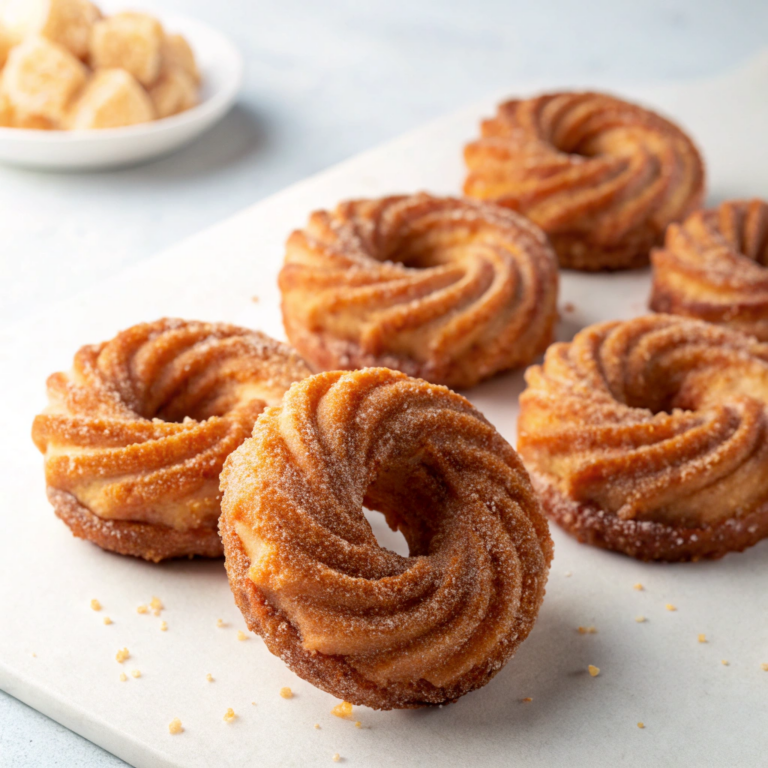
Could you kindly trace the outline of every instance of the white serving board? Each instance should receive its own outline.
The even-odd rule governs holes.
[[[421,190],[457,194],[462,180],[461,147],[493,107],[491,99],[352,160],[277,195],[38,318],[0,333],[4,425],[0,456],[3,489],[0,546],[0,687],[136,766],[329,766],[335,752],[349,765],[537,766],[622,765],[759,766],[768,759],[768,676],[760,667],[768,658],[768,542],[715,563],[655,566],[582,546],[555,530],[556,556],[540,621],[513,661],[486,687],[443,709],[383,713],[356,708],[362,730],[329,714],[336,701],[295,676],[254,637],[240,643],[235,636],[245,626],[234,604],[221,562],[185,561],[154,565],[110,554],[72,537],[45,501],[41,460],[28,437],[32,418],[44,404],[44,381],[49,372],[67,368],[77,347],[109,338],[120,328],[165,315],[236,322],[282,337],[276,281],[285,237],[316,207],[331,206],[344,197]],[[708,82],[621,91],[665,111],[691,130],[709,163],[710,203],[730,196],[768,195],[768,54],[738,72]],[[564,308],[560,339],[591,322],[643,313],[649,285],[648,271],[614,275],[563,274],[560,305]],[[496,378],[468,394],[513,443],[521,372]],[[163,599],[168,632],[159,631],[160,618],[135,612],[154,595]],[[179,716],[186,731],[169,736],[167,724]],[[377,521],[374,527],[383,543],[398,541]],[[121,667],[115,660],[116,650],[126,646],[132,657]],[[119,672],[140,669],[142,678],[119,682]],[[239,715],[232,725],[222,720],[228,706]],[[278,696],[283,685],[295,690],[291,701]],[[597,626],[597,634],[579,635],[578,626]],[[105,606],[99,614],[88,607],[94,596]],[[603,670],[594,680],[586,671],[590,663]]]

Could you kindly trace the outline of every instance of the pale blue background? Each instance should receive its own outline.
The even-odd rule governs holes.
[[[524,81],[644,82],[712,75],[741,63],[768,42],[768,3],[763,0],[604,0],[597,2],[481,0],[418,2],[411,0],[273,0],[158,0],[164,8],[199,17],[232,36],[247,58],[246,83],[238,107],[221,125],[191,146],[160,162],[130,170],[83,175],[34,173],[0,168],[0,326],[20,320],[49,304],[73,294],[289,184],[474,100]],[[116,766],[124,763],[8,696],[0,692],[0,766]]]

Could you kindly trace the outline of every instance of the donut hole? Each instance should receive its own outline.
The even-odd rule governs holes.
[[[386,549],[404,557],[411,555],[409,546],[402,532],[398,530],[394,530],[388,526],[384,515],[376,511],[369,510],[364,508],[363,513],[370,525],[379,547]]]
[[[150,412],[142,414],[145,418],[152,419],[156,418],[171,423],[182,423],[189,419],[199,422],[215,417],[225,417],[243,403],[248,402],[258,403],[260,409],[264,407],[264,403],[258,396],[263,394],[263,389],[246,383],[240,384],[233,382],[218,382],[215,386],[197,387],[189,383],[169,398],[164,398],[162,402],[154,404],[150,408]]]
[[[412,269],[428,269],[442,266],[455,262],[463,257],[467,251],[485,233],[478,227],[458,219],[448,227],[430,227],[423,231],[421,226],[405,233],[400,232],[398,237],[386,244],[381,250],[380,260],[398,263]],[[429,221],[434,225],[434,220]]]

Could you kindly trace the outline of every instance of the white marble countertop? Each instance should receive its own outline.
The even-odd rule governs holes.
[[[16,321],[77,292],[289,184],[488,93],[514,89],[516,82],[539,80],[549,83],[592,82],[596,86],[712,75],[739,64],[764,46],[768,35],[768,4],[747,0],[660,0],[528,3],[503,0],[432,0],[368,0],[364,2],[289,0],[268,3],[263,0],[163,0],[166,8],[198,17],[233,36],[247,60],[246,82],[238,107],[216,129],[181,152],[153,164],[118,172],[86,174],[48,174],[0,168],[0,219],[3,241],[0,251],[0,326]],[[0,691],[0,766],[110,766],[124,763]]]

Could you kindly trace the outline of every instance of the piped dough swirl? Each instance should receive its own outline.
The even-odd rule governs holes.
[[[581,331],[572,342],[555,344],[547,352],[543,366],[532,367],[525,373],[528,386],[520,398],[519,448],[550,516],[583,541],[646,559],[683,560],[722,556],[725,552],[744,549],[768,535],[768,346],[745,335],[699,321],[667,315],[653,315],[622,322],[601,323]]]
[[[305,229],[293,232],[287,243],[285,262],[279,278],[285,329],[291,342],[316,371],[384,366],[455,388],[468,387],[503,370],[527,364],[549,345],[555,321],[558,279],[556,259],[543,233],[527,220],[510,211],[489,204],[422,194],[342,203],[333,211],[315,211]]]
[[[251,434],[255,420],[267,405],[277,403],[292,382],[310,374],[296,352],[260,333],[230,325],[165,319],[132,327],[106,343],[80,348],[70,373],[54,373],[48,380],[49,407],[34,420],[32,437],[45,459],[45,472],[50,502],[75,533],[108,549],[153,560],[192,554],[218,556],[223,552],[216,527],[220,511],[218,481],[225,458]]]
[[[650,305],[653,310],[693,317],[727,326],[755,336],[762,341],[768,341],[768,203],[758,199],[723,202],[718,208],[694,212],[681,225],[671,225],[667,230],[664,247],[652,252],[653,287]]]
[[[222,532],[231,587],[248,624],[301,677],[347,701],[385,709],[444,703],[486,683],[506,662],[531,629],[544,594],[552,548],[547,525],[527,475],[515,451],[468,401],[447,389],[386,369],[319,374],[291,387],[281,405],[267,410],[256,424],[253,436],[228,458],[222,477]],[[402,531],[411,554],[406,558],[379,546],[362,510],[363,506],[383,512],[391,528]]]
[[[465,146],[465,160],[469,171],[463,191],[471,197],[495,201],[522,213],[547,232],[563,267],[586,270],[621,269],[645,265],[652,247],[661,243],[667,224],[682,219],[701,204],[704,192],[704,165],[694,143],[680,128],[652,111],[604,94],[566,92],[501,103],[496,116],[481,123],[481,138]]]

